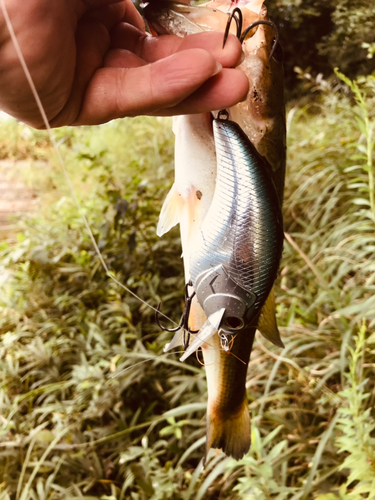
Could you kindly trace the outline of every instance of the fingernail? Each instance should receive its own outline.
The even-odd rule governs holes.
[[[221,71],[223,68],[223,67],[217,60],[216,62],[216,66],[214,72],[213,71],[212,76],[214,76],[221,72]]]

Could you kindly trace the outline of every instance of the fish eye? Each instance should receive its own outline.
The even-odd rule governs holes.
[[[284,56],[283,50],[279,42],[277,44],[272,55],[272,57],[275,61],[280,63],[283,62]],[[273,42],[273,46],[276,41],[274,37]]]
[[[232,329],[237,329],[242,328],[244,323],[243,322],[240,318],[230,316],[225,319],[226,326],[227,326]]]

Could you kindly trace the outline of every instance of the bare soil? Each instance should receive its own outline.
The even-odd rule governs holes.
[[[0,160],[0,239],[11,238],[15,233],[17,220],[25,214],[34,211],[38,205],[38,197],[37,190],[27,186],[23,179],[25,178],[26,169],[47,167],[47,162],[37,162],[30,160]]]

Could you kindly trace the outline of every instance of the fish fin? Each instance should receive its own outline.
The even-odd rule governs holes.
[[[207,413],[207,419],[206,458],[210,448],[221,448],[225,454],[232,457],[237,460],[241,459],[249,450],[250,446],[250,419],[246,392],[243,401],[239,409],[236,413],[232,413],[225,418],[221,415],[217,413],[212,409],[208,408]]]
[[[166,198],[163,204],[159,218],[157,229],[157,235],[160,237],[169,231],[173,227],[180,222],[182,215],[184,205],[184,201],[182,197],[178,192],[174,183]]]
[[[211,315],[206,321],[180,359],[180,361],[184,361],[194,352],[206,342],[217,332],[226,308],[222,308]]]
[[[178,330],[173,337],[170,343],[167,343],[164,348],[163,351],[165,353],[175,348],[183,345],[183,330],[182,328]]]
[[[275,301],[273,287],[266,301],[261,310],[260,316],[258,322],[257,328],[264,337],[275,345],[283,348],[285,347],[281,339],[276,320]]]
[[[198,199],[196,195],[196,189],[191,185],[181,194],[177,189],[174,183],[163,204],[157,227],[157,235],[161,237],[177,224],[180,223],[181,237],[182,247],[187,249],[192,225],[194,223],[195,217],[196,204]],[[185,256],[188,260],[188,256],[182,255]]]

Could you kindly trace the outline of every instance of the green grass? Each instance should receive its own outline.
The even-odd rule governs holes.
[[[251,359],[247,385],[252,424],[252,448],[239,463],[212,449],[205,470],[201,470],[205,431],[206,382],[203,370],[194,358],[181,365],[176,355],[163,355],[161,350],[170,337],[155,326],[152,312],[105,276],[48,145],[32,157],[49,159],[50,172],[30,181],[38,183],[44,201],[41,214],[21,222],[17,245],[2,244],[2,262],[13,274],[2,286],[0,323],[2,338],[0,345],[0,500],[110,499],[114,500],[285,499],[354,500],[374,497],[375,470],[373,409],[375,353],[373,327],[375,317],[374,282],[375,225],[372,198],[374,91],[370,77],[353,88],[357,99],[330,91],[312,108],[296,106],[288,111],[288,168],[284,207],[286,242],[276,291],[278,319],[286,349],[281,351],[258,336]],[[159,240],[154,232],[162,201],[173,178],[173,140],[169,120],[141,118],[111,123],[107,126],[58,131],[62,152],[101,251],[116,277],[154,307],[162,299],[164,312],[176,320],[180,314],[184,295],[178,230]],[[0,134],[0,150],[17,152],[6,127],[22,127],[8,123]],[[28,141],[44,141],[40,132],[31,132],[20,151],[32,151]]]

